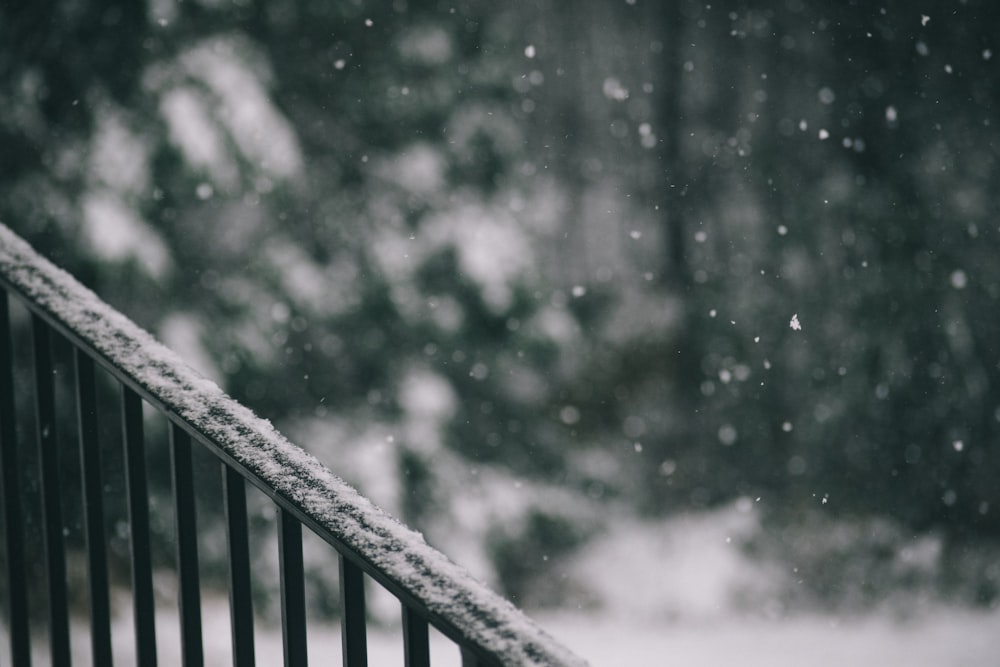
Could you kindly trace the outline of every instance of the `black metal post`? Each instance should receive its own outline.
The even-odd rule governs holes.
[[[121,401],[122,405],[124,453],[132,571],[133,607],[137,665],[156,667],[155,601],[153,592],[147,479],[145,459],[142,400],[135,392],[122,384]]]
[[[460,646],[461,654],[461,661],[462,667],[480,667],[483,663],[473,654],[469,648],[465,646]]]
[[[285,667],[307,667],[306,619],[304,587],[304,573],[301,524],[287,511],[279,508],[278,513],[279,547],[279,561],[281,585],[282,625]]]
[[[83,486],[84,515],[88,562],[91,615],[91,634],[93,665],[112,667],[113,662],[111,643],[111,626],[106,542],[105,538],[103,494],[94,361],[80,349],[75,348],[78,419],[80,435],[80,451]]]
[[[252,667],[255,663],[253,610],[251,580],[251,566],[249,554],[249,537],[245,483],[238,472],[222,462],[223,481],[229,557],[229,583],[233,660],[235,667]]]
[[[43,530],[46,559],[49,600],[49,630],[52,667],[67,667],[71,664],[64,535],[60,496],[59,467],[56,436],[55,397],[53,375],[54,371],[51,358],[49,326],[36,315],[32,316],[35,367],[37,440],[41,472]]]
[[[180,613],[182,661],[183,667],[202,667],[204,662],[203,653],[197,542],[198,539],[190,436],[176,424],[171,424],[170,441],[172,455],[173,487],[176,515],[176,525],[179,608]]]
[[[402,604],[402,624],[404,644],[404,662],[406,667],[430,667],[429,631],[427,621],[404,604]]]
[[[11,649],[11,664],[31,667],[30,634],[24,548],[24,539],[19,476],[21,472],[17,453],[18,447],[11,326],[7,291],[0,290],[0,474],[0,487],[2,491],[4,517],[7,576],[7,617],[9,625]]]
[[[341,554],[339,558],[340,566],[340,582],[342,613],[341,624],[343,663],[345,667],[367,667],[367,646],[365,609],[364,576],[362,570]]]

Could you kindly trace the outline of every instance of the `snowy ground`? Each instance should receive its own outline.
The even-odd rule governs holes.
[[[540,619],[551,633],[572,647],[596,667],[611,667],[624,664],[636,667],[657,667],[665,665],[683,665],[687,667],[718,667],[736,665],[747,667],[791,665],[817,667],[906,665],[910,667],[984,667],[998,665],[1000,613],[977,614],[943,610],[915,622],[899,623],[883,615],[850,622],[828,617],[815,617],[778,621],[743,621],[733,618],[707,623],[682,622],[661,626],[608,619],[569,617]]]
[[[712,513],[676,517],[665,522],[653,523],[624,518],[577,556],[562,565],[567,576],[580,584],[580,605],[567,604],[565,609],[532,614],[544,628],[596,667],[682,665],[690,667],[799,665],[817,667],[901,664],[910,667],[994,667],[1000,663],[1000,607],[978,612],[947,606],[926,596],[874,607],[883,611],[829,613],[796,611],[794,606],[769,607],[767,601],[780,598],[788,579],[774,563],[751,562],[737,544],[760,527],[753,507],[738,503]],[[372,612],[383,621],[369,628],[370,665],[402,665],[402,637],[392,622],[398,612],[395,602],[385,594],[371,596]],[[212,593],[203,602],[206,665],[231,665],[227,600]],[[166,598],[158,612],[157,627],[161,665],[180,664],[177,608]],[[311,664],[340,665],[340,638],[337,626],[317,623],[308,628]],[[258,665],[282,664],[280,622],[257,622]],[[114,629],[116,665],[134,665],[128,600],[119,600],[116,607],[122,614]],[[458,648],[432,630],[432,665],[459,666]],[[90,665],[86,619],[76,619],[73,629],[75,665]],[[38,644],[38,664],[48,664],[44,645]],[[0,662],[7,656],[6,637],[0,641]],[[921,558],[926,561],[937,551],[924,547]]]
[[[823,667],[905,665],[912,667],[994,667],[1000,654],[1000,612],[979,614],[942,608],[917,620],[902,623],[881,615],[852,621],[819,616],[779,621],[747,621],[733,617],[707,622],[683,621],[659,624],[581,614],[542,615],[537,619],[551,632],[596,667],[684,665],[688,667],[718,667],[734,665],[745,667],[788,665]],[[206,602],[205,652],[207,665],[231,665],[228,628],[228,613],[224,600]],[[310,627],[310,664],[340,666],[340,639],[337,627]],[[370,665],[402,665],[401,635],[382,628],[369,633]],[[180,665],[176,612],[165,608],[159,619],[160,665]],[[282,662],[280,627],[258,629],[257,662],[261,665],[276,665]],[[452,667],[461,665],[456,647],[439,635],[433,635],[431,664]],[[133,665],[129,622],[122,618],[116,627],[116,665]],[[74,624],[74,665],[91,665],[84,622]],[[39,645],[36,664],[48,664],[45,648]]]

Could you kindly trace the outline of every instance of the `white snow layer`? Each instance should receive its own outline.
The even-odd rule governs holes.
[[[227,396],[215,383],[202,377],[174,354],[67,274],[37,254],[24,240],[0,223],[0,277],[61,330],[68,331],[96,353],[98,360],[125,377],[173,420],[184,425],[215,452],[236,462],[246,476],[276,499],[311,519],[326,535],[326,540],[343,545],[384,574],[385,582],[407,591],[426,605],[433,624],[450,636],[469,638],[497,656],[504,665],[583,665],[587,662],[572,654],[521,612],[426,543],[423,537],[387,515],[311,456],[285,439],[270,423]]]

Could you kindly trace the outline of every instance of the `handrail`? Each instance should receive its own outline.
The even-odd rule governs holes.
[[[65,272],[48,262],[6,226],[0,224],[0,287],[20,299],[32,314],[39,332],[49,327],[70,341],[85,366],[93,360],[121,383],[125,408],[126,448],[142,436],[133,393],[169,418],[179,543],[184,542],[182,533],[194,530],[193,501],[183,493],[190,466],[190,442],[198,442],[222,462],[225,475],[230,548],[234,651],[253,664],[252,640],[247,654],[245,638],[237,637],[236,627],[246,627],[247,619],[236,622],[246,590],[236,590],[249,579],[248,563],[239,548],[246,549],[246,512],[242,480],[256,486],[278,506],[286,664],[305,664],[301,526],[306,527],[335,548],[341,557],[345,665],[362,664],[366,661],[362,572],[395,595],[402,603],[407,664],[427,664],[427,622],[460,646],[464,665],[581,665],[585,664],[512,605],[426,543],[422,536],[390,517],[311,456],[284,438],[271,424],[252,413]],[[185,665],[201,664],[196,540],[178,545]],[[10,483],[16,484],[6,464],[12,449],[11,408],[0,395],[0,411],[6,516],[10,516]],[[145,492],[145,479],[137,479],[129,492],[130,520],[142,519],[143,505],[132,496]],[[4,326],[0,346],[10,346],[9,333]],[[147,626],[144,641],[156,641],[152,628]],[[4,293],[0,323],[8,318]],[[103,640],[94,639],[95,657]],[[137,637],[143,623],[137,611]],[[142,544],[133,546],[133,552],[141,554]],[[185,582],[185,567],[194,569]],[[91,550],[101,557],[102,547]]]

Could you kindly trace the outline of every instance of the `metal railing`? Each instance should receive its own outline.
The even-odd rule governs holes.
[[[193,447],[202,447],[218,460],[222,472],[233,662],[239,666],[255,664],[247,495],[247,483],[263,492],[277,508],[281,620],[285,666],[307,665],[306,605],[302,539],[303,526],[334,548],[339,556],[340,621],[344,664],[352,667],[368,663],[365,593],[366,577],[385,588],[401,602],[404,664],[430,665],[429,629],[431,625],[457,645],[463,665],[578,665],[585,664],[515,608],[425,543],[421,536],[394,520],[195,371],[63,271],[52,265],[9,229],[0,224],[0,480],[7,577],[6,601],[12,665],[31,665],[32,635],[29,605],[34,592],[26,583],[28,568],[25,516],[40,516],[50,658],[57,667],[71,665],[70,587],[67,583],[66,528],[60,497],[60,458],[78,454],[88,589],[88,600],[93,664],[112,665],[112,623],[101,435],[98,419],[96,375],[105,375],[119,386],[124,484],[136,665],[153,666],[157,658],[150,501],[146,462],[143,408],[146,403],[168,419],[182,665],[198,667],[204,663]],[[57,404],[68,397],[53,385],[53,342],[61,337],[72,349],[75,418],[75,438],[57,437]],[[17,299],[30,314],[32,360],[15,353],[9,298]],[[25,513],[25,433],[35,432],[38,508]],[[23,386],[26,375],[33,375],[33,406],[24,406],[32,393]],[[17,421],[26,412],[34,412],[34,429]]]

